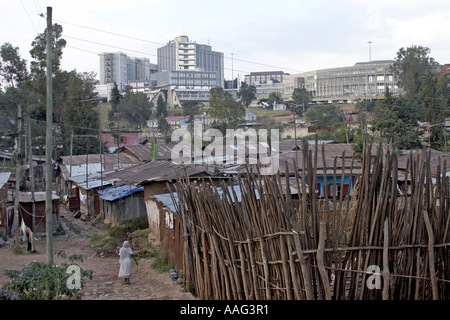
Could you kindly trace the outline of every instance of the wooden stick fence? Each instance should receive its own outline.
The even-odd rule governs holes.
[[[424,151],[421,157],[409,157],[403,194],[399,194],[397,186],[398,170],[396,153],[389,149],[384,154],[380,144],[376,157],[371,157],[371,144],[364,152],[360,175],[350,197],[334,193],[329,198],[328,189],[324,187],[325,199],[317,199],[315,189],[317,178],[319,146],[312,153],[305,142],[302,148],[302,162],[293,165],[303,170],[289,173],[287,163],[285,175],[261,175],[258,168],[253,173],[249,168],[246,174],[214,186],[212,180],[192,184],[188,177],[180,177],[173,190],[177,195],[177,217],[183,224],[185,232],[183,279],[187,287],[193,288],[195,294],[202,299],[289,299],[325,299],[348,300],[383,299],[448,299],[450,295],[449,240],[449,179],[445,176],[447,165],[445,161],[438,167],[433,185],[430,164],[430,153]],[[353,157],[348,173],[339,172],[336,158],[331,169],[323,159],[323,175],[332,170],[334,186],[340,175],[340,190],[344,189],[344,174],[352,176],[356,162]],[[299,194],[291,194],[291,187],[297,189]],[[323,144],[321,156],[324,160],[325,148]],[[372,270],[379,270],[379,275]]]

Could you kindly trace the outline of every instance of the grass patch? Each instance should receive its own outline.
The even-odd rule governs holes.
[[[158,251],[157,255],[155,258],[155,259],[152,264],[152,268],[153,268],[159,272],[169,272],[169,270],[174,268],[174,265],[168,262],[168,258],[166,253]]]
[[[105,235],[96,234],[91,237],[90,242],[91,247],[98,251],[102,251],[104,255],[115,255],[118,247],[120,247],[124,241],[128,239],[130,234],[137,230],[140,230],[132,236],[139,239],[143,239],[148,233],[148,223],[147,219],[143,218],[124,222],[120,225],[108,228],[108,229]]]
[[[53,232],[53,236],[62,236],[66,234],[66,232],[61,224],[59,224],[58,228]]]
[[[14,246],[14,247],[11,248],[11,252],[14,254],[23,254],[25,253],[25,249],[24,248],[19,246],[19,247]]]
[[[96,234],[91,237],[90,241],[90,245],[95,249],[116,248],[117,246],[117,240],[114,238],[110,236],[101,236],[97,234]]]
[[[116,226],[109,228],[108,233],[110,236],[115,238],[119,240],[122,240],[127,239],[128,235],[134,231],[148,228],[148,220],[145,218],[139,218],[141,219],[136,219],[128,221],[126,221],[117,226]]]

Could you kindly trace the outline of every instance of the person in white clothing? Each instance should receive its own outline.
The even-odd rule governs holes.
[[[131,268],[131,256],[135,261],[137,266],[139,264],[138,263],[136,259],[128,241],[124,241],[123,245],[120,249],[118,253],[120,257],[119,261],[120,263],[119,275],[118,276],[119,278],[123,277],[126,284],[131,284],[130,282]]]

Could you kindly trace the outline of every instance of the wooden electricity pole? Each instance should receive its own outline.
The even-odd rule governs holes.
[[[52,7],[47,7],[47,46],[46,50],[47,58],[47,68],[46,72],[47,78],[47,99],[46,122],[46,144],[45,175],[46,207],[45,205],[46,219],[46,239],[47,261],[48,265],[53,264],[53,217],[52,194],[52,143],[53,101],[52,78],[53,69],[52,64],[53,50],[52,19]]]
[[[35,199],[34,195],[35,187],[33,161],[32,141],[31,136],[31,121],[29,115],[27,117],[27,143],[28,155],[28,159],[29,169],[31,194],[32,208],[32,231],[36,233],[36,220]]]
[[[18,248],[19,246],[19,225],[20,221],[19,212],[19,201],[20,183],[21,155],[22,125],[22,107],[19,102],[18,109],[18,131],[16,140],[15,161],[16,159],[15,182],[14,207],[14,223],[15,243],[15,247]]]

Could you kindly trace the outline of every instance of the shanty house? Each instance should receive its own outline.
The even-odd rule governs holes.
[[[113,184],[110,181],[103,179],[101,175],[97,174],[93,174],[90,176],[86,177],[82,175],[76,176],[68,179],[73,182],[73,191],[71,195],[79,198],[79,208],[76,209],[82,212],[81,213],[96,215],[100,214],[101,211],[99,195],[100,190]]]
[[[9,217],[7,216],[8,212],[8,207],[9,207],[11,203],[8,198],[8,191],[9,179],[11,175],[11,172],[0,172],[0,230],[5,230],[5,234],[7,234],[8,230],[8,225]]]
[[[140,182],[137,184],[144,187],[144,198],[150,230],[152,231],[157,239],[164,235],[160,234],[161,230],[160,226],[165,217],[161,217],[159,208],[155,204],[153,200],[154,195],[171,192],[167,184],[173,183],[179,178],[183,178],[188,177],[193,180],[200,179],[203,177],[210,177],[214,180],[216,179],[215,174],[215,166],[197,165],[177,165],[172,162],[166,161],[157,161],[142,165],[146,168],[142,172]]]
[[[101,177],[108,172],[131,166],[140,162],[128,154],[118,154],[95,154],[60,157],[57,161],[58,165],[56,183],[59,195],[66,197],[69,204],[69,209],[75,211],[84,208],[83,211],[88,212],[93,212],[91,209],[95,207],[95,202],[90,206],[85,201],[89,197],[88,190],[91,190],[92,196],[96,195],[96,188],[101,188],[105,185],[111,184]],[[100,208],[99,201],[97,205],[95,212],[99,212]],[[91,196],[91,200],[95,199]]]
[[[355,153],[350,144],[326,144],[322,150],[322,146],[318,146],[316,156],[316,146],[302,141],[297,143],[297,151],[295,145],[292,151],[293,142],[286,143],[280,147],[282,151],[280,155],[280,167],[283,167],[286,162],[293,166],[295,159],[298,166],[297,170],[300,177],[305,177],[305,180],[309,187],[314,188],[316,197],[324,198],[327,194],[330,199],[334,196],[340,197],[341,193],[345,196],[351,195],[356,181],[360,176],[362,172],[362,163],[358,158],[354,157]],[[304,149],[307,145],[308,151],[312,155],[311,164],[315,169],[316,182],[314,186],[309,186],[307,172],[303,172],[303,165],[305,161],[305,170],[307,171],[307,163],[310,159],[304,159]],[[378,147],[374,145],[370,154],[375,155]]]
[[[33,196],[31,192],[19,192],[19,210],[21,218],[25,221],[25,225],[29,226],[34,232],[46,232],[46,192],[42,191],[38,192],[34,192]],[[60,211],[60,200],[58,195],[54,192],[52,192],[52,199],[53,227],[53,231],[56,230],[56,226],[59,221]],[[35,211],[35,225],[33,225],[33,197],[34,195]]]
[[[132,220],[140,218],[147,218],[144,201],[144,188],[133,185],[123,185],[118,187],[112,186],[107,188],[99,192],[101,210],[104,215],[104,222],[112,226],[117,225],[124,221]]]
[[[159,224],[160,232],[160,237],[158,238],[161,250],[167,254],[169,262],[173,263],[176,269],[182,268],[183,262],[183,250],[185,235],[183,223],[180,219],[180,213],[177,213],[178,207],[178,195],[175,191],[174,193],[157,194],[150,199],[159,210],[161,224]],[[224,199],[224,193],[221,187],[216,188],[218,196],[224,201],[241,202],[243,198],[241,187],[237,185],[227,187],[230,198]],[[255,198],[259,200],[260,196],[258,190],[253,190],[255,193]]]

